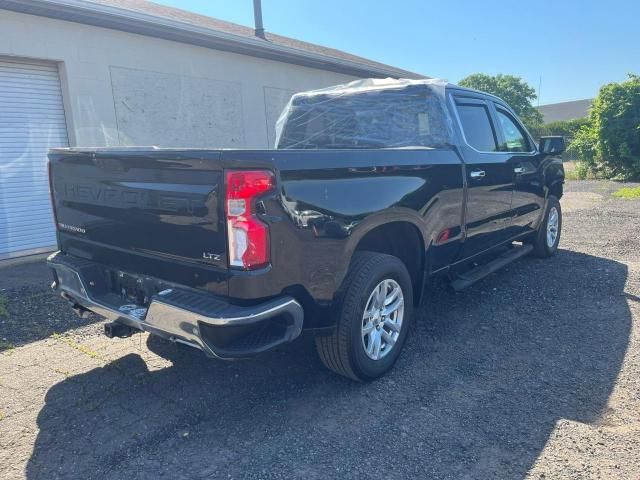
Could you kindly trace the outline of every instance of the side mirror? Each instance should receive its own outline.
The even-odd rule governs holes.
[[[540,138],[539,145],[539,151],[544,154],[552,155],[559,155],[565,151],[565,141],[563,136],[546,136]]]

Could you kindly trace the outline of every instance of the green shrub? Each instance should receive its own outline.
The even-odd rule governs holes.
[[[585,161],[591,171],[607,178],[631,179],[640,177],[640,76],[634,75],[629,75],[629,79],[621,83],[611,83],[602,87],[592,106],[589,118],[589,123],[579,129],[572,143],[572,147],[576,150],[580,158]]]
[[[572,139],[582,127],[588,125],[589,121],[587,117],[577,119],[556,121],[543,124],[535,131],[530,132],[536,139],[542,136],[563,136],[567,139]]]
[[[582,161],[576,161],[576,167],[575,169],[576,175],[579,180],[583,180],[588,178],[589,176],[589,165]]]
[[[589,169],[588,165],[585,162],[577,160],[579,161],[573,161],[565,162],[564,166],[565,170],[565,178],[568,180],[577,180],[594,179],[596,178],[593,174]]]

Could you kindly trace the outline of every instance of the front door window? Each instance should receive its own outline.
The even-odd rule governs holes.
[[[497,113],[498,122],[504,138],[504,144],[501,146],[503,151],[514,152],[528,152],[532,150],[527,136],[523,130],[511,116],[510,114],[503,110],[498,108]]]

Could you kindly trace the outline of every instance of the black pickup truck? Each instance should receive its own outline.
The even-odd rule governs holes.
[[[320,358],[330,370],[357,380],[370,381],[389,370],[399,355],[424,292],[434,277],[442,276],[459,290],[528,252],[542,258],[555,254],[560,236],[564,171],[558,155],[565,149],[562,137],[544,137],[537,146],[510,107],[498,97],[436,81],[367,80],[293,96],[278,122],[275,150],[214,150],[139,148],[85,148],[57,149],[50,151],[50,179],[59,250],[48,258],[56,289],[81,316],[91,311],[109,319],[104,332],[110,336],[125,336],[139,329],[196,348],[215,358],[230,359],[252,356],[296,339],[304,329],[314,333]]]

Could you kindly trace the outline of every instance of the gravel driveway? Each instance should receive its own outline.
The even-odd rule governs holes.
[[[457,295],[435,285],[396,368],[382,380],[364,386],[324,371],[308,337],[254,360],[228,363],[205,359],[201,354],[140,334],[127,339],[106,339],[97,318],[80,320],[48,290],[49,274],[41,263],[0,269],[0,378],[0,479],[137,478],[466,478],[640,478],[640,201],[613,199],[610,194],[619,184],[595,182],[568,182],[562,203],[566,214],[559,254],[551,260],[523,259]]]

